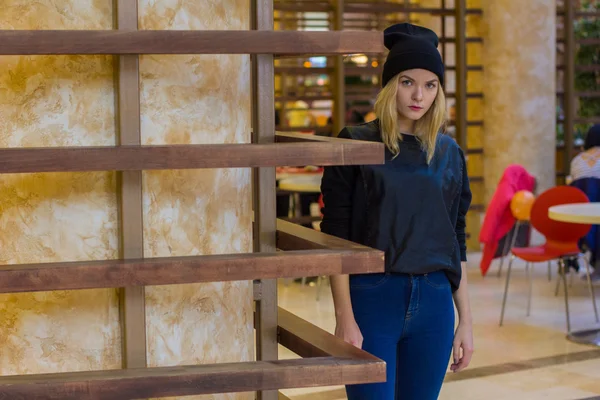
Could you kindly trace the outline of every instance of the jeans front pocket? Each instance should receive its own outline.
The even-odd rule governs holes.
[[[391,279],[389,274],[376,273],[374,274],[359,274],[350,276],[350,290],[363,290],[374,289],[382,286]]]
[[[429,286],[436,289],[446,289],[450,287],[450,282],[446,275],[443,271],[435,271],[437,272],[429,273],[424,275],[424,282]]]

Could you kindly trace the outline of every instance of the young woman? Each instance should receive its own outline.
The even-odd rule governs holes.
[[[589,129],[584,144],[583,152],[577,155],[571,162],[571,178],[573,181],[584,178],[600,178],[600,124],[596,124]]]
[[[467,281],[464,264],[466,260],[465,217],[472,200],[463,152],[452,139],[439,133],[445,119],[444,68],[437,46],[438,38],[433,31],[410,24],[397,24],[383,31],[385,46],[390,50],[384,67],[382,81],[383,86],[375,105],[377,120],[357,126],[344,128],[338,137],[383,142],[386,148],[384,165],[326,167],[322,183],[324,206],[321,228],[323,232],[385,251],[385,273],[332,277],[331,281],[336,317],[336,336],[384,360],[387,366],[387,379],[385,383],[347,386],[348,400],[437,400],[453,349],[455,356],[450,370],[457,372],[468,366],[473,349],[471,312],[467,292]],[[454,303],[458,311],[459,323],[455,332]]]

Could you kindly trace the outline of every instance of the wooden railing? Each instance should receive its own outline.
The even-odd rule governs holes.
[[[380,52],[384,50],[381,32],[272,32],[272,0],[253,0],[253,31],[137,31],[137,9],[135,0],[115,0],[118,29],[102,31],[0,31],[0,54],[118,54],[115,80],[117,84],[118,146],[86,147],[10,148],[0,149],[0,174],[16,173],[119,170],[119,224],[121,231],[121,259],[91,261],[0,266],[0,293],[121,287],[123,369],[0,377],[0,399],[103,399],[118,400],[248,391],[258,391],[261,400],[277,399],[277,389],[311,386],[379,382],[385,380],[385,363],[283,310],[277,310],[275,278],[377,272],[384,271],[383,253],[275,219],[275,165],[322,165],[379,164],[384,162],[383,144],[332,138],[309,137],[291,134],[274,134],[273,54],[336,54]],[[139,80],[138,54],[253,54],[253,144],[174,145],[142,146],[140,141]],[[151,170],[254,167],[254,253],[144,259],[141,244],[142,235],[141,170]],[[255,280],[257,362],[146,368],[146,331],[144,313],[144,286],[231,280]],[[277,360],[277,341],[306,359]]]
[[[304,358],[285,360],[151,368],[30,375],[0,377],[0,398],[15,399],[50,399],[73,400],[85,399],[104,400],[123,400],[153,397],[178,396],[275,389],[383,382],[386,377],[385,362],[335,337],[329,333],[280,308],[278,314],[278,331],[279,343]]]

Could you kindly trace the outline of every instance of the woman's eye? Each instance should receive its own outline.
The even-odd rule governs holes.
[[[425,86],[429,89],[434,89],[436,86],[436,84],[434,83],[429,83]]]
[[[408,80],[404,80],[403,82],[402,80],[402,84],[405,86],[409,86],[412,82]]]

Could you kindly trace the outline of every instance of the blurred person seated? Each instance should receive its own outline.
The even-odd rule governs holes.
[[[583,178],[600,178],[600,124],[596,124],[590,128],[585,139],[583,150],[585,150],[572,159],[570,170],[570,178],[573,181]]]
[[[596,281],[600,281],[600,227],[597,225],[593,225],[590,231],[579,242],[579,247],[582,252],[590,252],[590,265],[594,268],[594,272],[592,274],[592,280]],[[583,191],[591,202],[600,202],[600,178],[588,177],[573,180],[570,185]],[[579,267],[577,259],[569,262],[569,266],[578,270]]]
[[[591,202],[600,202],[600,124],[596,124],[591,127],[588,132],[584,142],[583,151],[574,158],[571,163],[570,177],[570,185],[581,189],[588,197]],[[580,242],[581,251],[590,251],[590,264],[594,269],[591,280],[600,281],[600,226],[594,225],[591,230]],[[576,260],[569,262],[569,266],[578,270],[579,265]]]

